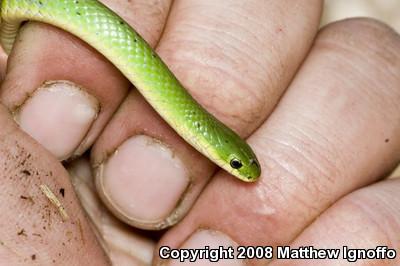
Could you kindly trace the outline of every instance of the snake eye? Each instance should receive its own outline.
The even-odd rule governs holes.
[[[242,164],[240,160],[236,159],[232,159],[230,162],[231,167],[235,169],[238,169],[242,167]]]

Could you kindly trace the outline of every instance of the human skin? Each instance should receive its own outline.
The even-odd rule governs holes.
[[[97,192],[111,211],[124,221],[139,228],[156,229],[172,226],[157,244],[175,247],[201,247],[210,242],[246,245],[306,245],[339,247],[346,243],[354,247],[388,245],[392,248],[400,247],[400,184],[399,179],[380,181],[400,162],[400,37],[385,25],[368,19],[355,19],[335,23],[318,30],[322,4],[318,1],[275,1],[248,1],[245,6],[242,1],[144,1],[103,1],[124,17],[146,38],[195,98],[211,112],[249,141],[259,157],[263,172],[261,180],[254,184],[243,184],[222,171],[216,172],[215,166],[185,143],[160,119],[137,92],[128,90],[130,85],[115,68],[85,44],[68,34],[49,26],[36,23],[26,24],[10,57],[0,96],[5,107],[0,110],[1,130],[0,165],[2,182],[0,212],[9,218],[1,223],[0,262],[11,264],[35,261],[39,264],[53,261],[74,264],[94,262],[98,265],[107,263],[71,189],[66,172],[53,156],[20,129],[5,108],[21,116],[28,97],[46,80],[69,80],[83,88],[96,99],[101,107],[93,123],[73,135],[83,137],[78,141],[64,140],[60,123],[51,126],[57,129],[48,138],[64,143],[79,143],[78,148],[58,147],[60,159],[81,153],[94,143],[91,153]],[[38,187],[46,183],[56,194],[62,186],[66,192],[65,198],[58,194],[71,218],[63,223],[56,209],[47,210],[52,207]],[[138,152],[133,159],[132,151],[139,151],[147,158],[156,157],[157,161],[137,168],[132,177],[116,171],[126,164],[127,174],[133,174],[129,166],[140,160]],[[148,147],[139,142],[145,137],[131,138],[136,135],[145,135],[158,139]],[[29,195],[35,198],[33,207],[20,196]],[[24,121],[39,121],[44,117],[27,115]],[[140,264],[140,259],[130,256],[122,258]],[[50,141],[44,144],[50,151],[55,142]],[[37,229],[45,240],[35,238]],[[130,192],[140,183],[140,191]],[[378,263],[374,261],[362,261],[366,265]],[[260,265],[262,261],[252,261],[252,265]],[[154,263],[160,262],[155,251]],[[386,261],[396,266],[399,261]],[[150,185],[142,180],[152,180]],[[298,261],[286,262],[299,265]],[[185,215],[182,222],[173,227]]]

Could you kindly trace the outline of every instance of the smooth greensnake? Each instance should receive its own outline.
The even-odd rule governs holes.
[[[239,137],[235,132],[219,121],[195,101],[161,59],[140,35],[115,13],[96,0],[1,0],[1,20],[0,37],[1,43],[6,53],[10,52],[22,22],[29,21],[36,21],[45,23],[55,26],[73,34],[93,47],[115,65],[130,82],[134,85],[147,101],[157,112],[183,139],[216,164],[241,180],[248,182],[256,181],[262,172],[255,154],[246,142]]]

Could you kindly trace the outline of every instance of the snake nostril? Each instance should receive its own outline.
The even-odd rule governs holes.
[[[251,165],[256,165],[254,166],[259,167],[259,165],[255,159],[251,159],[250,162]]]

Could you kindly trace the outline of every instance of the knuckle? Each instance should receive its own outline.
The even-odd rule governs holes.
[[[382,22],[369,18],[352,18],[329,24],[322,29],[317,39],[317,43],[325,43],[327,42],[347,49],[364,57],[364,58],[371,57],[372,60],[383,60],[387,64],[396,64],[397,67],[400,67],[400,62],[394,60],[395,58],[399,59],[400,56],[398,52],[400,44],[400,36],[391,28]]]
[[[334,155],[314,148],[317,146],[330,146],[330,143],[315,143],[315,141],[308,138],[304,138],[299,134],[292,132],[293,136],[292,141],[275,139],[269,139],[265,142],[269,150],[264,152],[261,157],[261,163],[270,176],[269,181],[274,180],[278,181],[277,187],[285,186],[285,196],[288,202],[295,202],[303,209],[307,216],[318,213],[325,207],[331,204],[338,191],[341,180],[339,177],[344,175],[345,170],[341,161],[339,164],[337,160],[333,160]]]
[[[399,37],[394,30],[384,23],[378,20],[371,18],[351,18],[334,22],[327,25],[323,28],[321,32],[325,38],[327,36],[337,38],[341,41],[347,41],[345,40],[353,41],[357,39],[366,41],[369,40],[375,40],[378,42],[382,40],[382,37],[392,37],[397,38]]]
[[[400,81],[400,53],[398,52],[400,48],[400,35],[384,23],[368,18],[353,18],[332,23],[324,27],[318,35],[315,44],[316,50],[323,51],[324,56],[327,60],[336,65],[336,70],[340,68],[339,72],[347,74],[341,76],[347,84],[351,84],[352,90],[348,90],[347,94],[355,91],[370,99],[379,99],[384,105],[388,104],[398,110],[395,103],[400,97],[400,91],[397,85]],[[347,78],[351,76],[351,81]]]
[[[260,72],[256,70],[249,71],[244,67],[251,65],[243,54],[230,54],[222,53],[220,47],[210,41],[206,46],[199,47],[199,43],[195,43],[181,40],[179,44],[174,45],[175,49],[178,45],[179,48],[172,50],[168,50],[168,54],[165,59],[179,79],[197,101],[202,104],[205,108],[223,122],[243,136],[248,135],[261,123],[266,115],[269,98],[266,96],[267,92],[263,88],[264,77],[259,77],[254,74]],[[240,73],[247,73],[241,76]],[[191,51],[187,50],[189,46]]]

